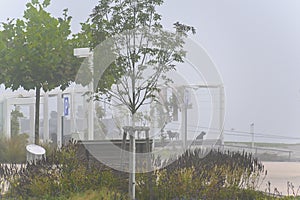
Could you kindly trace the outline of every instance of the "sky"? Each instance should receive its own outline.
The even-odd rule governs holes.
[[[299,77],[300,73],[300,20],[300,2],[296,0],[283,1],[279,0],[201,0],[165,0],[164,5],[157,10],[164,16],[162,22],[167,29],[171,29],[173,23],[178,21],[196,27],[197,33],[191,38],[204,48],[217,67],[222,77],[226,94],[226,105],[225,130],[232,130],[249,132],[251,123],[255,124],[255,133],[267,135],[276,135],[289,137],[289,142],[300,142],[300,81]],[[61,16],[63,8],[69,8],[69,14],[73,17],[72,26],[73,33],[79,31],[80,27],[79,23],[85,21],[98,1],[94,0],[75,1],[67,0],[53,0],[48,10],[55,16]],[[27,0],[0,0],[0,21],[4,21],[8,18],[17,18],[22,16]],[[273,140],[281,143],[273,137],[265,137],[264,141]]]

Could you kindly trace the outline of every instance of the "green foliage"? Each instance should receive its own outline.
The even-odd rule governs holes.
[[[45,159],[19,167],[19,170],[11,169],[13,170],[4,170],[4,176],[8,177],[11,186],[9,192],[7,193],[7,197],[27,199],[43,199],[68,198],[75,193],[81,193],[88,190],[102,190],[100,188],[115,189],[118,184],[116,177],[111,171],[104,167],[89,164],[86,160],[80,159],[77,143],[71,143],[68,145],[63,147],[59,150],[56,150]]]
[[[91,47],[96,47],[100,43],[109,37],[122,33],[129,30],[133,30],[137,28],[154,26],[158,28],[163,27],[160,23],[161,15],[156,12],[156,7],[161,5],[164,2],[161,0],[146,0],[136,1],[124,0],[120,1],[108,0],[100,0],[97,6],[95,6],[89,20],[84,24],[82,24],[82,30],[84,34],[80,34],[82,35],[91,36],[86,40],[91,42]]]
[[[181,156],[175,160],[172,159],[165,163],[162,163],[164,167],[151,174],[152,180],[152,192],[150,192],[148,178],[145,174],[139,174],[137,180],[137,193],[138,199],[149,199],[151,193],[155,199],[238,199],[257,199],[265,196],[263,193],[254,191],[266,173],[262,164],[253,158],[251,154],[234,152],[228,152],[212,151],[204,157],[200,149],[192,151],[192,150],[187,151]]]
[[[256,190],[259,183],[266,173],[262,164],[249,154],[245,153],[212,151],[204,157],[201,151],[198,149],[193,151],[188,151],[175,160],[170,160],[164,163],[160,163],[158,159],[154,160],[156,164],[164,167],[149,173],[143,173],[137,174],[136,185],[136,191],[137,199],[141,200],[149,198],[166,200],[171,199],[204,199],[211,200],[218,199],[222,200],[233,199],[277,199],[277,197],[265,194]],[[128,199],[126,193],[128,185],[128,174],[118,172],[104,166],[100,163],[90,160],[86,160],[84,153],[79,145],[75,143],[71,143],[60,150],[52,149],[52,153],[47,154],[47,158],[34,164],[29,164],[21,166],[15,165],[8,166],[0,165],[0,176],[1,180],[7,180],[12,185],[4,198],[19,199]],[[293,199],[291,197],[283,199]]]
[[[0,52],[0,83],[4,83],[6,87],[16,90],[22,86],[25,90],[36,89],[35,139],[37,144],[39,141],[39,111],[40,91],[41,87],[45,91],[51,90],[57,87],[61,87],[61,89],[65,89],[75,78],[79,65],[72,55],[74,45],[72,40],[69,39],[71,33],[70,28],[71,17],[67,15],[67,10],[64,10],[63,17],[59,18],[52,17],[46,10],[51,1],[46,0],[42,3],[36,0],[26,4],[26,9],[24,13],[23,19],[9,20],[6,23],[2,23],[1,39],[0,44],[1,49]]]
[[[16,135],[11,138],[12,139],[1,138],[0,141],[0,163],[22,163],[26,162],[26,148],[28,136],[27,134],[19,134],[21,135]]]
[[[1,52],[1,71],[5,71],[10,78],[5,83],[6,87],[9,87],[15,90],[22,86],[25,90],[34,89],[38,86],[41,86],[45,92],[59,86],[65,88],[76,74],[76,65],[74,66],[73,52],[71,40],[68,39],[71,33],[70,28],[71,17],[65,14],[64,18],[54,18],[45,10],[51,1],[45,1],[42,5],[37,1],[33,1],[27,4],[23,19],[11,20],[2,24],[4,30],[2,32],[2,39],[6,41],[5,47]]]
[[[129,199],[127,195],[122,194],[122,193],[111,190],[109,190],[106,188],[102,188],[99,190],[95,191],[89,190],[84,193],[80,194],[76,194],[71,196],[70,199],[75,200],[93,200],[97,199],[114,200],[122,200]]]
[[[160,22],[162,16],[156,12],[156,7],[162,4],[163,0],[144,0],[136,1],[124,0],[120,1],[108,0],[100,0],[98,5],[94,8],[89,20],[82,25],[82,32],[76,36],[78,43],[83,43],[87,44],[95,49],[94,56],[94,66],[96,70],[98,64],[103,68],[103,57],[97,57],[97,45],[109,38],[113,38],[112,45],[108,47],[102,47],[110,50],[117,58],[107,69],[97,70],[101,72],[97,78],[102,79],[97,84],[96,94],[95,96],[96,100],[102,100],[103,94],[106,94],[108,99],[113,101],[117,105],[121,104],[127,107],[131,114],[135,114],[141,106],[154,99],[159,91],[158,84],[162,84],[172,81],[166,77],[166,73],[175,69],[175,64],[183,61],[185,54],[183,49],[184,39],[189,31],[196,33],[193,27],[181,24],[178,22],[174,24],[177,33],[165,32]],[[112,91],[111,85],[116,86],[114,91]]]

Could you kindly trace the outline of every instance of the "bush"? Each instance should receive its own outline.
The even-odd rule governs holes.
[[[198,150],[191,150],[187,151],[176,160],[172,159],[164,163],[164,168],[155,171],[151,174],[152,180],[152,192],[149,188],[148,176],[144,174],[139,174],[137,183],[138,199],[148,199],[152,198],[157,199],[256,199],[264,196],[263,193],[254,191],[262,180],[261,179],[266,173],[262,164],[257,159],[253,158],[251,154],[235,152],[231,152],[211,151],[207,156],[203,157],[202,151]]]
[[[21,135],[16,135],[11,138],[12,139],[2,138],[0,140],[0,162],[3,163],[25,163],[26,161],[26,148],[28,136],[27,134],[19,134]]]
[[[250,199],[262,199],[271,198],[255,190],[266,173],[262,164],[250,154],[235,152],[230,152],[212,151],[204,157],[200,149],[187,151],[178,158],[169,160],[164,163],[159,162],[159,158],[153,161],[158,165],[164,167],[148,173],[137,174],[136,179],[136,196],[138,200],[149,199],[159,199],[163,200],[176,199]],[[128,190],[128,174],[115,171],[92,159],[86,161],[85,151],[77,144],[73,142],[59,149],[52,149],[46,158],[34,164],[27,164],[22,166],[14,165],[7,166],[1,165],[0,169],[1,179],[9,181],[10,185],[9,191],[6,195],[7,198],[18,199],[93,199],[96,195],[98,199],[128,199],[126,193]]]
[[[75,200],[93,200],[97,199],[110,200],[122,200],[129,199],[127,195],[122,194],[119,192],[113,191],[108,189],[104,187],[97,191],[89,190],[84,193],[72,195],[70,198],[70,199]]]
[[[81,193],[88,190],[101,190],[102,187],[112,189],[118,185],[118,182],[116,176],[113,171],[102,165],[92,165],[81,158],[78,154],[78,145],[73,142],[68,145],[63,147],[59,150],[56,150],[45,159],[36,162],[21,166],[19,170],[11,169],[3,170],[5,175],[9,178],[10,184],[10,188],[6,196],[9,197],[19,199],[34,199],[69,198],[74,193]]]

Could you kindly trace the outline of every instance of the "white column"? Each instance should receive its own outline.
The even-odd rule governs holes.
[[[189,98],[189,92],[187,88],[184,88],[183,92],[183,96],[182,113],[182,134],[183,148],[186,149],[187,145],[187,139],[188,133],[187,129],[188,123],[188,107],[190,99]]]
[[[95,101],[91,100],[90,101],[88,104],[88,140],[93,140],[94,136],[94,102]]]
[[[29,139],[30,143],[34,143],[35,135],[35,104],[30,104],[29,118],[30,120],[30,128]]]
[[[155,136],[156,138],[155,132],[156,134],[155,129],[155,120],[151,120],[150,123],[150,131],[149,140],[152,136],[153,141],[152,144],[152,149],[154,152],[155,144]],[[152,119],[156,119],[153,117],[155,116],[155,112],[153,116],[151,116],[151,109],[156,109],[154,108],[153,108],[153,104],[150,104],[150,110],[149,114]]]
[[[94,113],[95,109],[94,102],[92,96],[94,92],[94,83],[93,85],[94,80],[93,75],[94,75],[93,70],[93,54],[92,52],[89,56],[89,61],[90,67],[92,74],[92,79],[90,84],[89,85],[89,90],[91,93],[91,98],[89,102],[88,109],[88,140],[93,140],[94,138]]]
[[[48,93],[47,91],[44,95],[43,109],[43,113],[44,117],[43,115],[44,132],[44,141],[45,143],[49,141],[49,117],[48,100]]]
[[[62,120],[63,112],[63,108],[62,93],[60,92],[58,92],[57,97],[57,143],[58,147],[61,147],[62,145]]]
[[[74,90],[72,90],[70,96],[70,111],[69,109],[70,115],[70,128],[71,134],[75,133],[75,95]]]
[[[88,85],[88,89],[91,94],[94,92],[94,83],[93,85],[94,79],[94,69],[93,56],[93,52],[90,51],[90,48],[75,48],[73,54],[77,57],[83,57],[88,58],[89,65],[90,71],[91,69],[92,78],[90,84]],[[93,140],[94,136],[94,102],[91,100],[88,104],[88,140]]]
[[[10,117],[11,119],[10,108],[10,104],[9,104],[7,99],[6,99],[3,104],[3,108],[4,124],[4,131],[5,137],[9,139],[11,136],[11,122]]]

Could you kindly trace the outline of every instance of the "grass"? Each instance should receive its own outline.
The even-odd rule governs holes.
[[[121,194],[117,192],[112,191],[106,188],[102,188],[101,190],[93,191],[94,190],[89,190],[83,193],[78,194],[74,194],[76,195],[70,197],[69,199],[76,200],[101,200],[122,199],[128,199],[125,194]]]

